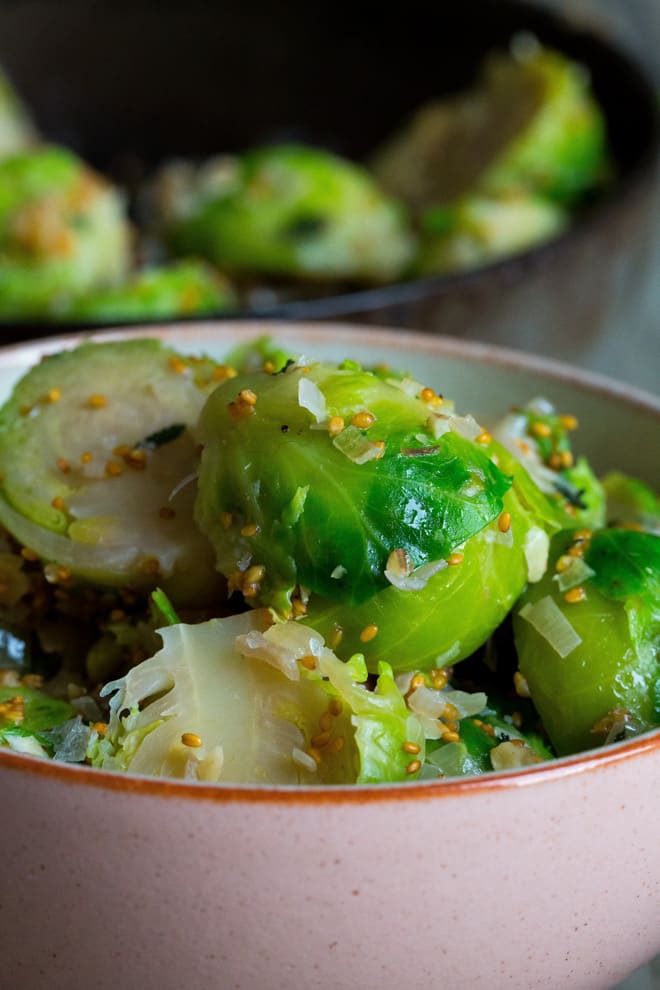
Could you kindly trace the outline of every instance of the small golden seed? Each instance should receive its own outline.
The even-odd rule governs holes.
[[[322,732],[328,732],[331,728],[333,720],[333,717],[329,710],[325,712],[323,712],[319,719],[319,726]]]
[[[239,402],[244,403],[251,406],[255,405],[257,401],[257,395],[250,389],[244,389],[240,391],[238,396]]]
[[[58,583],[65,583],[71,580],[72,576],[72,572],[69,568],[62,566],[58,566],[55,571],[55,576]]]
[[[81,463],[85,464],[89,463],[92,459],[93,456],[91,452],[87,451],[81,455]]]
[[[408,763],[406,770],[406,774],[411,775],[417,773],[421,768],[421,761],[417,760],[413,760]]]
[[[272,375],[275,371],[275,363],[271,360],[266,360],[263,365],[263,371],[267,374]]]
[[[330,741],[327,748],[328,748],[329,752],[336,754],[343,750],[345,742],[345,739],[343,735],[339,735]]]
[[[358,429],[365,430],[370,428],[376,422],[376,418],[371,412],[364,410],[354,414],[352,421],[352,425]]]
[[[96,722],[90,727],[96,731],[99,736],[103,737],[106,735],[108,728],[108,724],[104,722]]]
[[[261,528],[255,523],[249,523],[242,527],[240,532],[242,536],[249,537],[253,537],[259,534]]]
[[[114,460],[109,460],[105,466],[105,472],[108,477],[116,477],[124,473],[124,467],[122,463],[118,461]]]
[[[113,456],[124,458],[130,454],[132,448],[127,444],[121,444],[113,449]]]
[[[57,496],[52,499],[51,504],[53,508],[59,511],[63,511],[65,506],[64,500],[61,496]]]
[[[334,698],[330,700],[328,708],[329,713],[334,717],[338,717],[343,711],[343,704],[341,700],[337,698]]]
[[[317,764],[317,765],[321,763],[322,759],[321,752],[320,754],[319,750],[312,746],[307,749],[307,753]]]
[[[492,435],[488,431],[484,430],[476,437],[476,442],[482,445],[489,445],[492,441]]]
[[[449,678],[448,672],[444,669],[432,669],[429,673],[433,689],[438,690],[442,690],[447,685]]]
[[[311,743],[314,748],[320,749],[328,745],[330,741],[330,734],[327,730],[326,732],[321,732],[311,739]]]
[[[23,547],[21,550],[21,556],[26,560],[31,562],[35,562],[39,560],[39,557],[37,553],[31,549],[27,547]]]
[[[360,640],[365,643],[371,641],[377,636],[378,632],[378,626],[374,624],[370,624],[363,628],[359,635]]]
[[[237,370],[231,366],[227,365],[220,365],[215,367],[212,374],[213,379],[217,381],[221,381],[233,378],[237,376]]]
[[[263,578],[266,572],[266,569],[264,565],[253,565],[246,570],[244,575],[245,581],[249,583],[260,582]]]
[[[530,698],[531,694],[528,682],[522,673],[517,670],[513,676],[514,686],[517,696],[525,698]]]
[[[555,565],[555,569],[557,573],[562,573],[566,571],[572,564],[574,558],[568,555],[569,554],[565,554],[560,556],[557,560]]]
[[[514,441],[519,448],[523,454],[529,454],[531,450],[530,446],[525,440],[517,439]]]
[[[345,425],[343,416],[331,416],[328,422],[328,431],[331,436],[335,436],[342,432]]]
[[[181,743],[185,746],[192,748],[200,748],[203,744],[201,737],[197,734],[192,732],[184,732],[181,737]]]
[[[549,424],[542,422],[534,422],[530,428],[530,432],[536,436],[542,438],[546,438],[551,436],[552,430]]]
[[[504,533],[508,532],[511,526],[511,514],[507,511],[503,511],[500,515],[498,519],[498,527],[501,532]]]
[[[244,578],[242,589],[243,594],[245,598],[256,598],[260,591],[260,584],[257,582],[247,582]]]
[[[47,393],[46,399],[50,403],[54,403],[58,402],[61,398],[62,394],[61,389],[57,388],[51,388]]]
[[[586,600],[587,596],[585,589],[581,586],[570,589],[570,590],[565,593],[564,598],[567,603],[574,604]]]
[[[307,607],[305,603],[299,599],[297,598],[292,600],[292,610],[294,617],[299,618],[307,615]]]
[[[228,512],[222,512],[220,515],[220,523],[223,529],[227,530],[231,527],[233,519],[232,513]]]
[[[71,466],[69,462],[65,459],[60,457],[56,459],[56,464],[58,468],[61,472],[65,474],[71,472]]]
[[[462,564],[464,560],[464,554],[459,551],[451,553],[448,559],[448,564],[451,566],[456,566]]]
[[[565,414],[560,417],[560,422],[564,429],[571,431],[577,429],[579,424],[577,417],[571,414]]]
[[[572,558],[582,558],[584,555],[584,547],[581,542],[573,544],[569,547],[566,554]]]
[[[570,451],[566,450],[559,455],[562,467],[566,469],[572,467],[574,460],[573,455]]]
[[[443,736],[443,740],[447,742],[460,742],[460,736],[458,732],[454,730],[450,730],[445,732]]]
[[[306,655],[301,657],[299,661],[302,666],[306,669],[310,671],[316,669],[317,665],[317,658],[312,655]]]
[[[107,397],[101,394],[95,394],[89,397],[86,404],[88,408],[93,409],[98,409],[106,407],[108,402]]]
[[[420,751],[420,746],[412,741],[405,741],[402,747],[404,751],[412,755],[417,755]]]
[[[182,374],[186,371],[187,367],[186,363],[180,358],[176,357],[171,357],[168,362],[170,369],[177,374]]]

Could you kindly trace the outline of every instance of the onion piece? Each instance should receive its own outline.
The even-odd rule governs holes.
[[[548,595],[533,603],[526,603],[520,610],[519,615],[532,626],[552,647],[559,656],[563,658],[567,656],[583,642],[581,638],[552,597]]]
[[[301,678],[297,661],[306,656],[319,657],[324,645],[323,639],[311,629],[294,623],[286,622],[273,625],[263,633],[253,630],[236,638],[236,648],[243,656],[261,659],[282,672],[290,680],[297,681]]]
[[[299,382],[298,387],[298,403],[300,407],[308,410],[312,415],[318,424],[326,420],[327,416],[326,402],[323,394],[316,384],[307,377],[302,377]]]
[[[565,571],[554,575],[553,580],[557,580],[559,591],[564,592],[582,584],[582,583],[595,575],[595,571],[580,557],[571,557],[571,562]]]
[[[342,430],[332,441],[335,447],[352,461],[357,464],[363,464],[382,457],[383,447],[381,443],[375,443],[369,440],[355,427],[351,425]]]
[[[534,526],[526,533],[523,547],[523,551],[527,565],[527,578],[530,583],[535,583],[541,580],[547,570],[550,542],[547,533],[539,527]]]
[[[404,591],[415,591],[422,590],[433,575],[446,568],[448,564],[446,560],[442,559],[428,562],[413,570],[411,558],[404,549],[398,548],[389,555],[384,574],[389,583],[398,589]]]
[[[529,745],[522,740],[508,740],[501,743],[490,750],[490,759],[493,769],[497,771],[516,769],[541,763],[541,758],[533,751]]]

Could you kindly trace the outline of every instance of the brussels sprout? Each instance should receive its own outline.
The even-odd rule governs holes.
[[[155,340],[136,340],[96,344],[90,343],[45,358],[21,379],[0,412],[0,521],[15,538],[51,565],[46,574],[67,584],[74,575],[102,584],[149,588],[159,580],[176,601],[204,598],[217,589],[209,546],[192,521],[197,453],[193,427],[206,396],[217,384],[213,362],[200,359],[184,359]]]
[[[219,313],[230,310],[235,306],[235,298],[228,281],[211,267],[201,262],[184,261],[165,266],[147,269],[131,276],[127,282],[108,288],[95,290],[75,300],[64,316],[70,319],[109,323],[114,322],[160,319]]]
[[[556,538],[551,559],[553,566],[539,583],[526,590],[514,615],[514,631],[520,670],[529,685],[532,698],[554,747],[561,754],[571,753],[636,732],[642,731],[660,723],[660,668],[657,657],[660,644],[660,538],[634,530],[612,529],[595,532],[583,531]]]
[[[196,518],[215,546],[219,569],[250,602],[270,605],[283,614],[308,615],[309,622],[335,646],[337,627],[344,631],[338,651],[343,658],[363,651],[371,671],[383,660],[399,671],[440,664],[440,656],[451,653],[450,661],[469,655],[502,620],[526,583],[531,565],[543,571],[547,546],[543,526],[556,527],[556,511],[504,449],[499,452],[515,468],[516,484],[496,466],[483,441],[489,440],[473,419],[443,413],[438,395],[409,380],[384,379],[362,369],[317,364],[310,366],[291,365],[281,375],[253,374],[233,379],[229,389],[211,395],[201,415],[200,430],[203,445]],[[365,642],[363,631],[377,625],[379,634]]]
[[[130,260],[130,230],[124,215],[123,204],[117,192],[71,153],[57,147],[43,147],[10,156],[0,161],[0,319],[50,318],[65,311],[73,297],[95,288],[114,284],[125,276]]]
[[[12,154],[32,144],[36,139],[36,132],[27,111],[21,102],[5,72],[0,67],[0,157]]]
[[[360,279],[378,282],[396,278],[411,262],[415,246],[402,208],[384,195],[366,171],[323,150],[299,146],[287,145],[253,150],[225,165],[216,181],[205,169],[189,189],[175,192],[165,224],[172,252],[203,256],[226,270],[319,279]]]
[[[453,99],[436,101],[421,109],[409,125],[374,157],[373,168],[385,189],[407,202],[418,215],[431,206],[449,205],[469,193],[495,198],[528,194],[570,206],[603,179],[607,156],[604,118],[591,93],[586,70],[555,51],[514,43],[512,54],[494,54],[486,60],[483,71],[473,89]],[[544,224],[540,224],[539,233],[546,234]]]
[[[19,683],[15,685],[0,686],[0,747],[6,746],[25,754],[45,757],[52,754],[53,745],[49,737],[49,731],[63,724],[74,715],[74,711],[68,703],[50,697],[41,690]]]
[[[476,194],[467,196],[451,205],[432,208],[423,218],[423,233],[417,270],[422,275],[465,269],[485,264],[527,249],[562,232],[569,223],[568,213],[561,207],[541,197],[523,192],[497,198]]]

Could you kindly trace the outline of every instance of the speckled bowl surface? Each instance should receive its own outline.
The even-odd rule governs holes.
[[[2,877],[0,986],[27,990],[69,990],[73,988],[161,990],[201,987],[217,990],[407,990],[441,986],[460,988],[608,988],[660,951],[660,732],[621,744],[524,771],[456,781],[363,788],[292,789],[201,785],[117,775],[51,763],[0,750]],[[511,352],[442,338],[341,326],[297,326],[266,328],[305,355],[392,362],[438,388],[484,420],[540,393],[581,418],[580,445],[600,471],[612,465],[659,484],[657,449],[660,402],[612,382]],[[264,334],[264,324],[205,325],[156,330],[181,348],[223,355],[234,343]],[[0,351],[1,394],[41,352],[62,347],[62,339]]]

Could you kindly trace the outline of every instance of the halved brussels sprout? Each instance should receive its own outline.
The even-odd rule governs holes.
[[[175,600],[195,601],[196,594],[207,600],[211,589],[217,590],[209,545],[192,521],[198,453],[194,426],[207,394],[218,384],[214,364],[206,359],[185,359],[156,340],[140,339],[98,344],[90,343],[46,357],[20,380],[0,412],[0,521],[15,538],[50,565],[51,578],[66,585],[74,575],[102,584],[149,587],[162,580]]]
[[[230,310],[235,306],[235,298],[229,282],[214,269],[202,262],[184,261],[164,266],[151,268],[135,273],[125,282],[109,288],[95,290],[75,300],[65,315],[71,319],[105,323],[173,318],[218,313]]]
[[[491,198],[531,194],[570,206],[602,180],[607,164],[605,120],[592,94],[586,69],[554,51],[542,48],[529,39],[531,43],[513,43],[511,54],[493,54],[485,63],[483,71],[474,88],[453,99],[435,101],[420,110],[409,125],[375,156],[373,164],[376,175],[386,189],[403,200],[419,215],[431,206],[447,205],[472,192]]]
[[[23,319],[56,317],[66,310],[74,297],[95,288],[111,285],[124,278],[130,263],[130,229],[124,214],[123,202],[117,191],[70,152],[57,147],[40,147],[0,159],[0,319]]]
[[[230,271],[322,279],[359,279],[378,282],[395,278],[411,263],[415,244],[402,207],[384,195],[367,171],[328,152],[310,147],[287,145],[254,150],[234,159],[224,159],[215,171],[208,167],[173,184],[172,193],[165,198],[167,214],[163,220],[172,252],[199,255]]]
[[[650,728],[660,722],[660,538],[648,533],[623,529],[593,531],[585,530],[555,538],[550,569],[542,580],[526,590],[514,615],[514,630],[520,670],[528,684],[532,698],[551,741],[560,754],[571,753]]]
[[[383,666],[374,691],[366,688],[367,671],[360,656],[342,664],[314,631],[290,622],[273,625],[265,609],[193,626],[177,624],[160,631],[165,645],[160,652],[102,690],[104,695],[112,694],[109,730],[90,750],[96,766],[171,777],[240,783],[291,784],[372,783],[411,779],[421,766],[421,759],[411,767],[410,747],[424,757],[424,737],[420,723],[408,710],[389,669]]]

